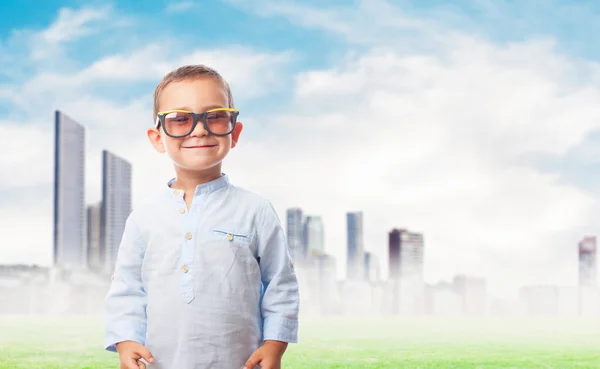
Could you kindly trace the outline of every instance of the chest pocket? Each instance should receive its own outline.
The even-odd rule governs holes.
[[[225,284],[238,282],[251,277],[255,277],[259,275],[259,266],[258,261],[253,250],[253,236],[249,233],[236,231],[223,227],[211,228],[206,251],[208,251],[207,258],[212,261],[210,267],[213,271],[213,275],[218,277]]]

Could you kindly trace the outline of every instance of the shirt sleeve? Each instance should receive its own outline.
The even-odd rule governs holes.
[[[104,346],[106,350],[116,352],[116,343],[129,340],[145,344],[146,328],[146,308],[147,300],[141,277],[141,269],[145,248],[138,229],[130,215],[127,220],[117,255],[114,275],[105,302],[105,316],[106,320]]]
[[[258,254],[260,261],[261,276],[264,290],[261,306],[263,321],[263,340],[276,340],[291,343],[297,343],[298,337],[299,293],[297,280],[290,255],[285,234],[272,204],[268,201],[261,211],[261,221],[258,226]]]

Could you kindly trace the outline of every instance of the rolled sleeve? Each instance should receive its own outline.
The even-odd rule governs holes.
[[[281,316],[273,315],[269,315],[265,317],[263,326],[264,332],[264,340],[274,340],[292,343],[297,343],[298,339],[298,319],[296,318],[292,319]]]
[[[285,235],[279,219],[271,203],[267,202],[262,211],[261,222],[258,226],[258,255],[260,259],[261,276],[264,290],[261,306],[263,321],[263,340],[276,340],[291,343],[298,343],[298,335],[299,295],[297,278],[293,267]]]
[[[130,215],[127,221],[117,254],[114,276],[108,293],[105,300],[105,315],[106,323],[105,327],[104,348],[109,351],[116,352],[116,344],[123,341],[134,341],[145,345],[146,327],[146,308],[147,300],[141,277],[141,268],[144,255],[144,244],[138,229]]]

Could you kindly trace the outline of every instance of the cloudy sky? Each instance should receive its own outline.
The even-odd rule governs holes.
[[[108,149],[133,163],[134,205],[173,176],[169,159],[152,151],[144,132],[152,122],[152,92],[162,75],[181,64],[204,63],[216,68],[229,80],[245,127],[240,141],[223,168],[235,184],[262,194],[274,203],[283,222],[286,208],[296,206],[325,219],[326,250],[338,258],[339,276],[345,275],[345,212],[364,211],[365,247],[378,255],[387,277],[387,234],[394,226],[425,233],[425,276],[428,282],[451,279],[456,272],[486,277],[493,292],[509,296],[521,283],[574,284],[577,280],[577,243],[583,236],[600,232],[600,52],[598,35],[600,4],[588,0],[574,6],[560,1],[456,1],[451,7],[435,1],[329,1],[277,1],[245,0],[154,2],[2,1],[0,13],[9,14],[0,25],[0,234],[0,263],[51,263],[53,111],[59,109],[86,127],[86,202],[100,200],[101,149]]]

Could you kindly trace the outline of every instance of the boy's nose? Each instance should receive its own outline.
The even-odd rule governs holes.
[[[191,133],[190,136],[200,137],[201,136],[205,136],[209,135],[209,133],[204,127],[203,123],[200,121],[198,121],[197,125]]]

